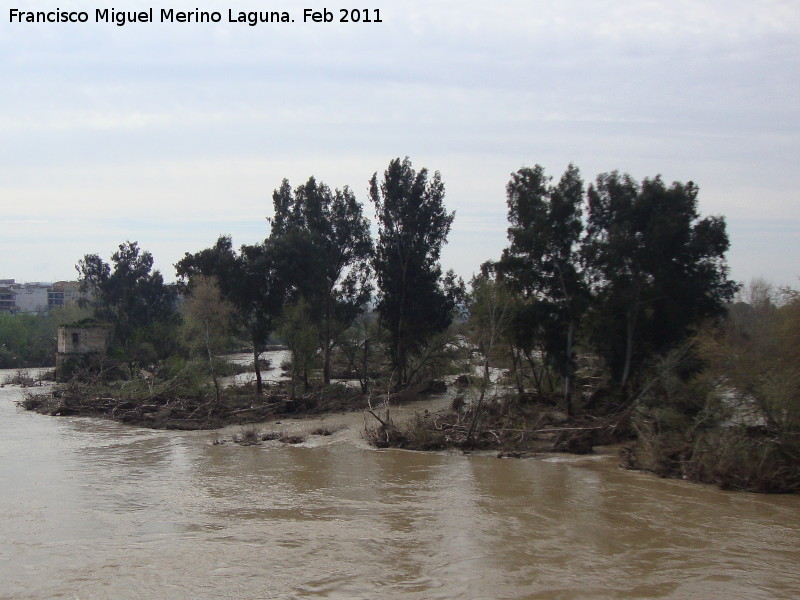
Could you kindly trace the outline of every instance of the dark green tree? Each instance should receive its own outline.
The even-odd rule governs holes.
[[[409,358],[423,349],[430,338],[448,327],[452,320],[455,309],[463,295],[464,286],[451,272],[443,276],[439,261],[441,250],[447,239],[455,214],[447,212],[444,206],[444,186],[437,171],[429,181],[427,168],[415,172],[408,157],[401,161],[398,157],[390,162],[380,182],[376,172],[370,182],[370,197],[375,206],[378,222],[378,236],[374,264],[379,290],[377,308],[382,325],[387,329],[390,339],[390,356],[400,387],[409,383]]]
[[[93,308],[95,319],[109,323],[112,327],[112,346],[123,358],[142,363],[148,363],[167,356],[175,350],[177,318],[175,308],[175,288],[165,284],[159,270],[152,271],[153,258],[150,252],[140,250],[137,242],[124,242],[111,257],[111,264],[105,262],[96,254],[87,254],[76,266],[82,293],[90,299],[86,301]]]
[[[220,236],[214,246],[193,254],[188,253],[175,265],[178,276],[190,287],[194,276],[201,275],[214,278],[224,299],[233,306],[233,319],[252,344],[257,391],[262,392],[262,380],[259,362],[259,357],[264,348],[280,314],[283,303],[285,288],[276,257],[277,253],[271,243],[243,245],[238,253],[234,250],[230,236]]]
[[[583,254],[595,296],[592,335],[594,344],[611,369],[613,379],[625,390],[638,370],[652,355],[668,350],[688,335],[702,320],[723,314],[726,304],[734,295],[737,285],[729,279],[725,256],[729,243],[723,216],[700,218],[697,209],[698,188],[691,182],[685,184],[676,182],[667,187],[659,176],[638,183],[628,175],[614,172],[599,175],[588,191],[588,222]]]
[[[508,217],[510,224],[508,231],[509,245],[498,262],[488,266],[522,296],[523,303],[516,317],[524,326],[518,328],[517,343],[527,347],[540,344],[563,378],[565,409],[569,415],[572,411],[572,391],[575,367],[574,343],[579,321],[586,307],[587,293],[579,258],[579,247],[583,226],[581,219],[584,189],[578,168],[571,163],[556,186],[550,184],[551,179],[540,165],[530,168],[523,168],[513,174],[507,186]]]
[[[322,360],[323,382],[329,384],[331,377],[331,354],[337,339],[365,309],[372,293],[370,261],[373,249],[368,220],[362,215],[362,206],[349,188],[332,190],[312,177],[293,191],[286,179],[273,195],[274,210],[270,240],[279,250],[280,260],[295,302],[302,300],[307,315],[317,323]]]

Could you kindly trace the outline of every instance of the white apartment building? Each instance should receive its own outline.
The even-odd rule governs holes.
[[[44,313],[53,307],[64,306],[76,303],[80,299],[79,283],[74,281],[62,281],[54,283],[33,282],[29,283],[17,283],[12,279],[2,279],[0,283],[0,311],[13,314],[36,313]]]

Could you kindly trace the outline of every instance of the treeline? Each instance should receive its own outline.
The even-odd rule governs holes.
[[[187,255],[175,265],[179,282],[168,286],[153,265],[152,255],[129,241],[121,245],[109,264],[96,254],[87,254],[77,265],[81,286],[95,319],[112,326],[112,355],[145,368],[187,349],[187,329],[206,330],[203,353],[214,353],[235,333],[252,347],[259,392],[261,388],[258,357],[275,334],[292,350],[294,381],[307,390],[317,373],[322,384],[331,383],[334,348],[349,357],[348,367],[366,383],[372,355],[384,351],[392,388],[404,388],[425,375],[432,342],[455,320],[469,319],[470,334],[488,357],[502,348],[519,392],[561,393],[566,414],[589,408],[596,398],[583,398],[574,391],[579,354],[598,357],[613,397],[633,401],[643,386],[643,372],[658,357],[681,344],[706,320],[722,317],[738,286],[728,278],[724,255],[729,245],[723,217],[699,217],[695,184],[666,184],[658,177],[640,182],[616,172],[602,174],[586,187],[577,168],[572,164],[556,182],[539,166],[519,169],[507,184],[509,244],[499,259],[485,262],[469,288],[451,272],[444,273],[439,259],[455,216],[444,205],[445,188],[438,172],[416,171],[408,158],[392,160],[381,176],[375,173],[369,183],[369,197],[377,218],[377,237],[374,241],[362,205],[349,188],[333,189],[312,177],[294,189],[287,179],[273,192],[269,234],[261,243],[234,248],[230,236],[221,236],[212,247]],[[191,299],[199,282],[206,302],[186,302],[179,311],[179,296]],[[217,315],[201,304],[216,306]]]
[[[658,176],[639,181],[618,172],[600,174],[587,185],[573,164],[556,181],[539,165],[514,172],[507,186],[508,245],[499,258],[482,263],[468,285],[441,267],[440,256],[456,215],[444,207],[445,189],[439,173],[414,169],[408,158],[392,160],[382,174],[375,173],[369,182],[369,200],[376,214],[377,235],[374,239],[362,205],[349,188],[333,189],[312,177],[295,188],[285,179],[273,194],[273,212],[264,242],[235,248],[230,237],[222,235],[210,248],[187,254],[176,264],[178,285],[165,284],[150,255],[133,243],[123,243],[108,264],[96,255],[86,255],[77,267],[96,319],[112,326],[112,354],[125,362],[147,368],[190,353],[207,361],[218,402],[221,396],[214,359],[237,338],[252,346],[257,395],[263,392],[259,355],[277,337],[291,352],[291,397],[324,388],[341,377],[358,379],[364,398],[375,388],[382,393],[421,388],[430,380],[447,372],[470,385],[475,395],[448,422],[463,447],[475,447],[492,413],[518,420],[489,432],[487,443],[505,443],[502,431],[516,431],[531,419],[530,406],[549,406],[567,421],[581,420],[580,432],[601,429],[586,422],[613,422],[617,439],[630,435],[638,442],[627,453],[629,464],[657,472],[749,489],[783,490],[800,488],[800,403],[796,372],[800,298],[791,290],[736,296],[740,286],[729,278],[725,257],[729,243],[723,216],[702,217],[698,210],[698,188],[692,182],[667,184]],[[429,433],[440,435],[443,425],[433,420]],[[759,464],[744,458],[753,455],[767,457]],[[528,407],[514,418],[514,407]]]
[[[584,426],[603,415],[614,414],[613,426],[629,427],[635,443],[626,449],[626,464],[661,474],[753,491],[783,492],[800,490],[800,388],[796,367],[800,352],[800,294],[792,289],[775,290],[759,281],[746,290],[729,278],[725,258],[729,245],[723,217],[700,217],[697,208],[698,189],[692,182],[667,185],[658,177],[640,182],[615,172],[600,175],[585,188],[577,168],[571,165],[556,183],[539,166],[518,170],[508,184],[509,244],[499,260],[486,262],[472,284],[470,318],[484,349],[484,374],[478,408],[487,388],[489,359],[497,347],[513,371],[527,361],[529,377],[515,379],[520,395],[534,389],[540,399],[557,390],[565,413],[584,418]],[[556,386],[547,374],[550,369],[560,377]]]
[[[667,185],[658,177],[637,182],[632,177],[614,172],[600,175],[586,187],[577,168],[572,164],[555,184],[540,165],[515,172],[507,186],[509,214],[509,244],[499,260],[486,262],[472,287],[498,286],[491,300],[508,304],[506,329],[514,363],[539,357],[561,377],[565,412],[575,412],[573,396],[577,347],[602,359],[610,388],[625,400],[632,401],[643,386],[643,372],[654,358],[681,344],[702,322],[724,315],[726,304],[733,298],[738,285],[729,279],[724,257],[729,245],[723,217],[700,218],[697,208],[697,187],[692,183]]]
[[[221,236],[212,247],[187,255],[175,265],[180,282],[175,286],[166,285],[159,271],[153,271],[153,257],[134,242],[121,245],[108,264],[97,255],[86,255],[78,264],[81,285],[93,308],[96,319],[112,326],[112,353],[119,358],[142,366],[163,360],[186,348],[187,328],[204,337],[202,352],[210,356],[226,343],[232,328],[252,346],[258,393],[263,391],[258,357],[275,334],[292,350],[292,382],[308,391],[317,372],[323,385],[331,383],[333,348],[350,357],[347,368],[356,373],[366,391],[369,369],[378,369],[380,348],[387,351],[390,387],[405,388],[424,373],[420,363],[431,338],[447,330],[465,297],[464,284],[451,272],[444,273],[438,260],[455,215],[444,208],[444,186],[438,171],[431,176],[427,169],[415,170],[408,159],[391,161],[381,178],[375,173],[370,182],[370,199],[377,213],[378,238],[374,241],[362,206],[348,187],[333,190],[313,177],[294,189],[286,179],[274,193],[269,235],[261,243],[234,248],[230,236]],[[191,300],[201,285],[204,302],[189,301],[178,311],[179,294]],[[376,313],[381,331],[371,320]]]
[[[539,165],[514,172],[507,186],[509,244],[499,259],[485,262],[468,291],[452,272],[443,273],[439,260],[455,215],[444,207],[445,188],[439,173],[416,172],[408,159],[391,161],[381,178],[374,173],[368,192],[377,217],[377,238],[373,240],[363,207],[349,188],[333,189],[312,177],[294,189],[286,179],[274,192],[269,234],[261,243],[234,248],[231,237],[221,236],[212,247],[186,255],[176,265],[180,285],[172,289],[152,267],[152,257],[134,243],[122,244],[109,265],[96,255],[87,255],[78,265],[83,288],[92,299],[96,318],[112,324],[115,351],[144,365],[174,354],[180,341],[175,299],[178,291],[191,298],[199,281],[207,303],[222,309],[252,347],[259,393],[262,383],[257,359],[273,334],[291,349],[293,381],[307,391],[317,371],[322,385],[331,383],[333,349],[349,356],[349,370],[357,372],[365,390],[372,356],[378,348],[385,350],[390,388],[403,388],[429,373],[426,368],[433,340],[448,329],[456,315],[469,316],[472,340],[479,342],[487,361],[502,348],[520,394],[531,388],[541,396],[559,391],[567,415],[593,408],[601,393],[628,404],[637,398],[653,360],[684,342],[706,320],[722,317],[738,286],[728,278],[724,255],[729,245],[723,217],[699,217],[695,184],[666,184],[658,177],[639,182],[616,172],[602,174],[587,186],[574,164],[555,182]],[[575,393],[578,354],[598,357],[607,383],[589,399]],[[220,344],[211,337],[225,338],[224,319],[210,314],[198,317],[208,333],[205,354]],[[205,309],[192,301],[182,320],[191,320]],[[377,328],[367,331],[372,310],[377,317]]]

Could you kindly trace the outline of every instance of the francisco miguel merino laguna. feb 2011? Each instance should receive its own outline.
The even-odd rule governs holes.
[[[140,11],[119,11],[113,8],[96,8],[94,12],[94,23],[111,23],[121,26],[131,23],[151,23],[158,21],[164,23],[219,23],[223,21],[223,13],[219,11],[181,11],[163,8],[159,9],[157,14],[153,8]],[[380,9],[336,9],[336,18],[331,10],[324,8],[321,10],[303,9],[302,22],[327,23],[334,22],[349,23],[381,23]],[[9,23],[85,23],[90,21],[90,11],[66,11],[59,8],[48,11],[28,11],[9,8]],[[227,23],[245,23],[250,26],[255,26],[260,23],[291,23],[295,22],[288,11],[238,11],[227,9]]]

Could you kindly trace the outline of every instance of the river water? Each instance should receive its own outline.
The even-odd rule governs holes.
[[[335,415],[324,422],[337,431],[329,437],[312,436],[300,446],[214,444],[214,439],[236,432],[169,432],[145,430],[96,419],[46,417],[16,407],[22,390],[9,386],[0,389],[0,599],[217,599],[481,599],[662,598],[747,599],[800,597],[800,497],[742,494],[620,470],[613,455],[522,460],[370,449],[359,437],[362,415]],[[309,431],[320,422],[293,420],[264,428]]]

